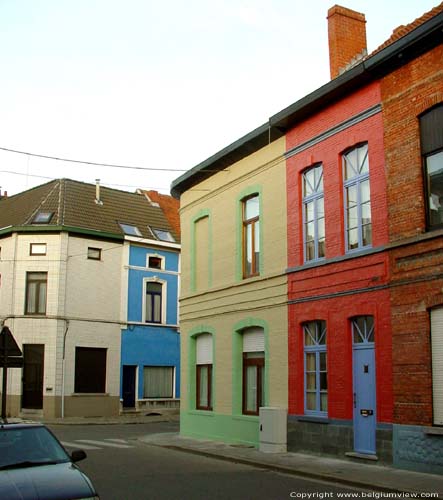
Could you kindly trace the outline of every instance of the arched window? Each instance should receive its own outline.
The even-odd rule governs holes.
[[[305,261],[317,260],[325,257],[325,224],[324,201],[323,176],[323,166],[320,164],[306,170],[303,174],[303,211],[304,243],[304,257]]]

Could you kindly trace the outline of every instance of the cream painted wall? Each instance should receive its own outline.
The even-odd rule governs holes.
[[[182,254],[181,332],[182,336],[182,394],[187,396],[188,378],[188,335],[193,329],[206,326],[215,330],[215,398],[214,413],[230,414],[232,410],[232,340],[234,325],[248,318],[264,320],[269,326],[269,404],[287,408],[287,279],[285,273],[287,264],[286,213],[286,176],[284,154],[285,142],[282,138],[197,185],[181,195]],[[236,275],[238,239],[238,206],[241,193],[253,186],[261,187],[262,207],[260,215],[260,229],[263,233],[263,246],[260,251],[263,262],[263,270],[258,277],[238,280]],[[191,291],[191,224],[197,215],[209,211],[212,234],[212,286],[204,290]],[[189,410],[189,398],[184,396],[181,404],[183,409]]]
[[[107,347],[107,369],[106,392],[112,396],[119,397],[121,332],[120,327],[121,305],[122,253],[123,245],[118,242],[107,242],[70,236],[66,233],[39,233],[35,234],[19,233],[0,240],[1,253],[0,270],[2,281],[0,289],[0,317],[16,316],[5,320],[20,346],[27,343],[45,344],[43,394],[45,398],[62,395],[62,371],[63,341],[66,331],[65,395],[70,396],[74,390],[75,346]],[[25,316],[26,274],[30,271],[48,272],[46,317]],[[8,394],[21,395],[21,369],[9,370]],[[31,243],[46,243],[47,251],[45,256],[31,256],[29,250]],[[87,247],[102,248],[102,261],[87,259]]]

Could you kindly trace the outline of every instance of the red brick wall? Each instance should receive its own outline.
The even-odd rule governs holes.
[[[443,304],[443,281],[440,276],[443,272],[443,237],[434,231],[435,238],[428,241],[420,241],[420,235],[426,232],[425,205],[418,116],[427,109],[443,101],[443,46],[439,46],[388,75],[381,82],[381,91],[383,111],[386,168],[388,179],[389,237],[391,241],[400,243],[408,238],[418,237],[418,242],[393,249],[390,257],[392,278],[391,292],[393,351],[394,422],[413,425],[432,425],[432,385],[429,308]]]
[[[344,238],[343,178],[341,153],[346,149],[360,142],[368,142],[369,153],[373,246],[377,247],[388,242],[386,185],[383,144],[382,115],[380,113],[355,125],[288,159],[287,164],[288,235],[288,265],[291,267],[303,264],[303,233],[301,203],[302,193],[300,180],[302,171],[316,162],[322,162],[324,179],[326,235],[326,257],[331,258],[345,254]],[[378,103],[380,98],[378,84],[373,84],[362,89],[339,103],[335,103],[291,130],[287,135],[287,150],[306,141]]]
[[[385,147],[387,174],[389,178],[388,196],[389,204],[389,232],[391,241],[395,241],[424,232],[426,227],[422,172],[418,115],[439,102],[443,102],[443,46],[440,46],[387,76],[381,82],[381,93],[383,105],[383,118],[385,133]]]
[[[365,291],[372,288],[385,285],[389,282],[388,252],[357,257],[290,273],[288,277],[288,300],[312,298],[312,300],[289,305],[289,414],[304,414],[303,338],[301,324],[306,321],[322,319],[327,321],[328,383],[328,417],[338,419],[353,419],[352,342],[350,318],[357,315],[374,315],[376,329],[377,417],[378,422],[392,422],[393,407],[392,394],[392,360],[389,290]],[[326,258],[330,259],[345,256],[342,160],[341,153],[348,148],[360,142],[368,142],[373,233],[373,247],[380,247],[388,243],[387,206],[382,117],[379,113],[289,158],[287,162],[288,236],[288,267],[303,265],[303,247],[301,171],[318,161],[323,163],[326,224]],[[302,143],[380,102],[379,85],[375,83],[363,88],[339,102],[335,103],[296,127],[287,134],[287,150]],[[321,295],[331,295],[343,292],[347,295],[321,299]]]

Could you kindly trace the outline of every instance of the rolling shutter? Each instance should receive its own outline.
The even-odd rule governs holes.
[[[256,327],[252,327],[244,330],[243,337],[243,352],[264,352],[265,349],[264,344],[264,333],[262,328]]]
[[[206,333],[198,336],[196,340],[196,362],[198,365],[205,364],[212,364],[213,360],[212,351],[213,353],[212,344],[212,335]]]
[[[443,306],[435,309],[431,310],[431,335],[432,357],[432,376],[433,398],[433,419],[435,425],[443,425]]]

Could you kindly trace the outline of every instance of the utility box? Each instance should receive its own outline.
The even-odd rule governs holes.
[[[259,432],[260,436],[259,450],[268,453],[283,453],[287,451],[287,409],[275,407],[261,407],[259,410]]]

